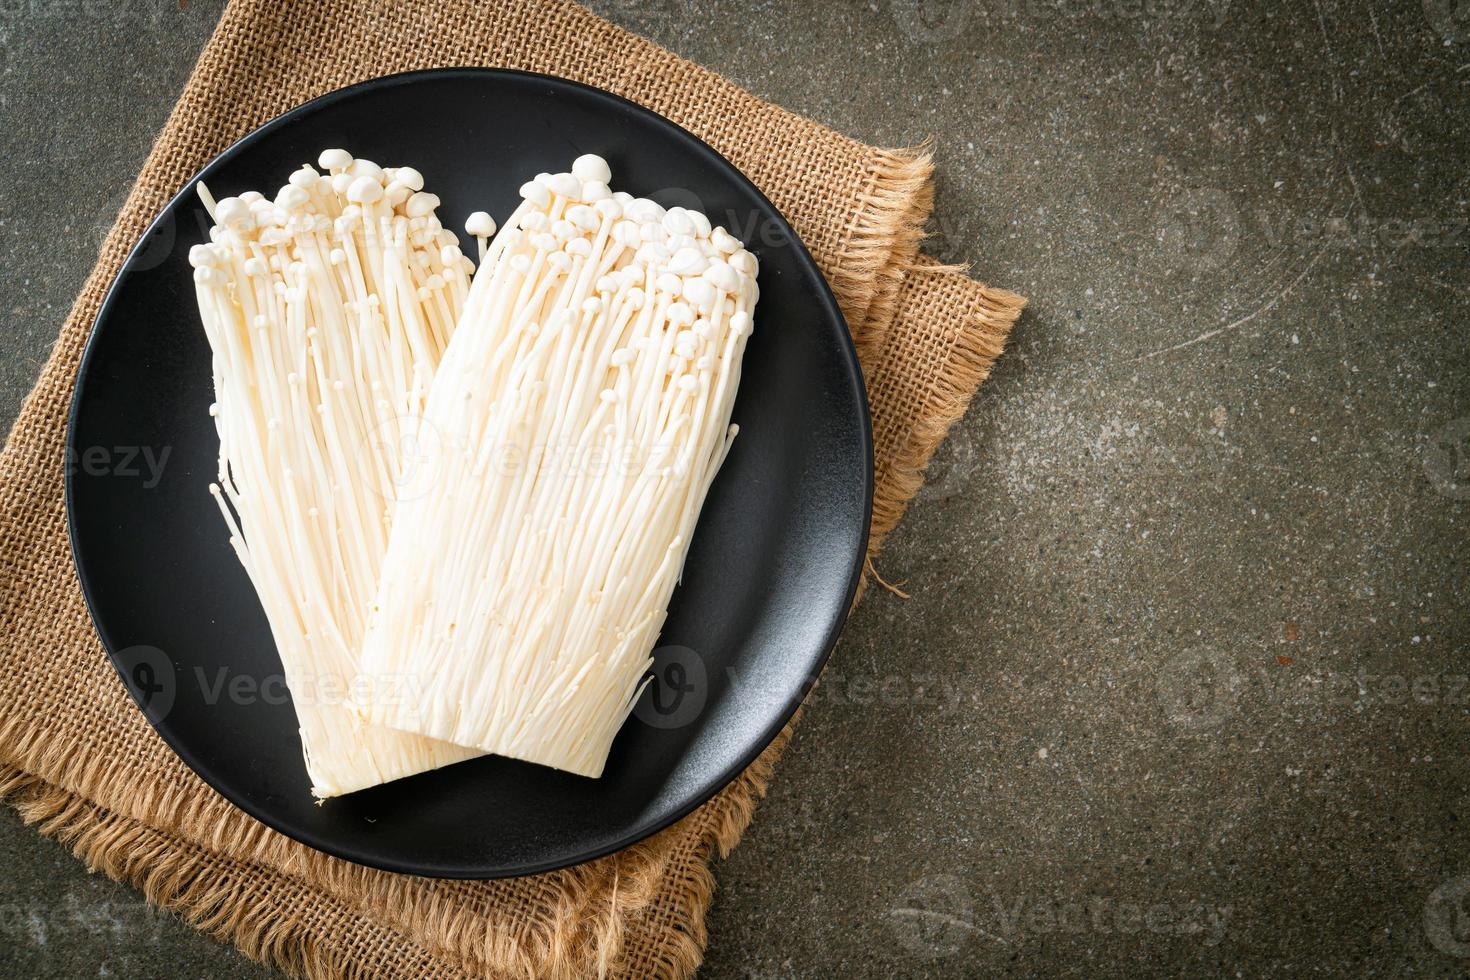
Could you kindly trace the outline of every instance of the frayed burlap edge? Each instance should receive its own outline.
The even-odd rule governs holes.
[[[905,269],[915,260],[925,225],[933,209],[933,158],[929,142],[916,147],[879,150],[870,179],[851,204],[854,217],[847,234],[848,248],[843,251],[860,257],[854,268],[829,277],[829,282],[849,323],[861,365],[871,364],[881,347],[897,311],[896,302]]]
[[[468,978],[469,974],[447,971],[444,964],[404,938],[364,918],[347,915],[336,902],[314,894],[311,898],[355,925],[349,932],[312,929],[313,922],[300,916],[306,886],[281,879],[282,889],[266,895],[243,886],[239,878],[244,865],[181,842],[137,821],[120,816],[10,766],[0,764],[0,797],[37,831],[65,846],[91,870],[136,888],[153,905],[169,910],[189,925],[222,942],[230,943],[251,959],[274,967],[293,977],[336,977],[369,980],[378,974],[373,950],[392,949],[398,959],[408,951],[427,975]]]
[[[927,404],[883,472],[876,474],[875,482],[892,481],[892,492],[875,496],[869,551],[869,561],[879,553],[888,533],[895,528],[923,483],[925,468],[953,425],[963,417],[977,388],[988,378],[1015,322],[1028,301],[1014,292],[978,284],[962,278],[960,269],[921,258],[910,274],[949,276],[961,283],[969,305],[955,340],[954,353],[935,378]]]

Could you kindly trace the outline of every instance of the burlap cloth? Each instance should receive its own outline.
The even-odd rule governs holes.
[[[105,290],[146,224],[195,171],[227,144],[282,111],[327,91],[382,74],[434,66],[506,66],[560,75],[611,90],[666,115],[705,139],[753,179],[795,226],[832,285],[855,334],[871,399],[877,472],[872,554],[919,487],[925,462],[989,370],[1023,301],[921,257],[917,250],[932,198],[927,154],[870,148],[761,101],[721,78],[567,3],[390,3],[367,0],[236,0],[225,12],[111,232],[0,457],[0,651],[0,792],[44,833],[67,843],[90,866],[131,884],[202,929],[292,973],[316,976],[689,976],[700,961],[713,882],[708,863],[738,842],[786,736],[713,801],[647,842],[589,864],[531,878],[493,882],[435,881],[374,871],[336,860],[267,830],[212,792],[166,748],[125,693],[97,640],[80,595],[68,546],[62,492],[64,421],[80,355]]]

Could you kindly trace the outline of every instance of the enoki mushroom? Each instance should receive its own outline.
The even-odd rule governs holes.
[[[264,607],[297,713],[312,793],[326,798],[468,758],[477,751],[365,723],[347,704],[398,496],[413,483],[420,418],[428,389],[469,294],[474,266],[434,214],[439,198],[425,192],[422,174],[410,167],[384,168],[334,148],[293,174],[272,200],[254,191],[214,201],[202,183],[198,191],[214,222],[208,244],[195,246],[190,255],[203,325],[212,349],[216,402],[211,408],[221,440],[215,493],[234,547]]]
[[[398,505],[354,692],[356,707],[373,723],[593,777],[601,774],[613,739],[636,701],[705,496],[736,435],[730,418],[758,294],[756,259],[734,237],[699,213],[611,191],[609,166],[597,156],[583,156],[565,173],[540,175],[519,189],[522,202],[491,242],[488,215],[476,215],[469,230],[481,240],[482,262],[429,392],[423,419],[441,450],[432,491]]]

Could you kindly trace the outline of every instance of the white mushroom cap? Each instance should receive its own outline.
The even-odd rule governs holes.
[[[369,177],[381,184],[383,180],[383,170],[375,162],[365,159],[358,159],[353,161],[348,171],[354,178]]]
[[[705,271],[709,264],[704,255],[696,248],[684,247],[675,252],[668,267],[672,273],[683,276],[698,275]]]
[[[592,205],[599,215],[610,221],[620,218],[623,213],[622,205],[610,197],[598,199]]]
[[[221,262],[215,249],[208,245],[199,244],[191,247],[188,256],[189,264],[195,268],[204,268],[217,266]]]
[[[711,243],[721,252],[728,254],[732,254],[741,250],[743,244],[722,227],[712,229],[710,236]]]
[[[353,162],[351,154],[341,148],[333,148],[322,151],[317,160],[318,166],[324,170],[331,171],[345,170],[351,166]]]
[[[303,165],[303,167],[292,173],[288,179],[289,184],[304,191],[310,191],[316,187],[320,175],[308,165]]]
[[[476,238],[488,238],[494,235],[496,230],[496,224],[493,218],[485,211],[475,211],[466,219],[465,228],[466,233]]]
[[[384,197],[384,189],[375,176],[365,174],[356,177],[348,187],[346,196],[348,200],[355,203],[368,204],[374,203]]]
[[[586,154],[577,158],[572,165],[572,172],[581,182],[608,184],[611,179],[611,172],[610,167],[605,159],[595,154]]]
[[[613,227],[612,238],[620,245],[636,249],[641,243],[640,227],[636,222],[629,220],[620,220]]]
[[[740,274],[728,264],[723,263],[711,266],[705,277],[717,287],[727,293],[735,293],[739,291],[741,280]]]
[[[583,203],[568,208],[566,212],[566,219],[583,231],[591,232],[597,230],[601,223],[601,219],[597,211]]]
[[[575,200],[580,199],[583,182],[570,173],[560,173],[550,176],[546,184],[551,191],[560,196]]]
[[[406,203],[405,210],[409,217],[424,217],[436,209],[441,203],[439,198],[434,194],[420,191],[413,194]]]
[[[220,200],[216,205],[215,214],[218,223],[227,227],[245,227],[252,223],[251,210],[249,204],[236,197],[228,197]]]
[[[646,264],[661,265],[666,263],[671,257],[667,247],[655,242],[648,242],[639,247],[636,254],[637,261]]]
[[[413,192],[411,188],[395,179],[385,187],[385,199],[389,205],[396,208],[407,200]]]
[[[684,280],[682,294],[686,300],[701,312],[708,312],[712,310],[716,297],[715,287],[704,279],[689,278]]]
[[[680,206],[668,209],[663,218],[663,226],[673,235],[692,235],[695,227],[688,216],[689,212]]]
[[[394,180],[415,192],[421,191],[424,186],[424,176],[414,167],[398,167],[393,176]]]
[[[630,218],[641,223],[656,223],[661,222],[665,212],[663,208],[654,201],[644,198],[639,198],[625,205],[625,211]]]
[[[522,185],[519,190],[519,195],[524,199],[540,209],[548,208],[551,202],[550,190],[537,180]]]

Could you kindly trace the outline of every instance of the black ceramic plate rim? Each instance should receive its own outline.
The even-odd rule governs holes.
[[[112,312],[121,288],[143,248],[165,217],[258,136],[290,125],[331,103],[370,91],[413,83],[424,78],[526,78],[580,96],[603,100],[622,110],[645,117],[651,124],[669,130],[708,166],[722,170],[770,209],[800,263],[820,286],[812,298],[827,320],[841,325],[839,347],[861,408],[857,422],[866,453],[863,462],[863,521],[844,598],[812,662],[811,678],[819,675],[833,651],[857,592],[869,540],[875,476],[869,404],[860,364],[846,321],[825,278],[796,232],[769,199],[734,165],[703,140],[654,111],[602,89],[550,75],[499,68],[435,68],[383,76],[330,92],[285,111],[234,142],[211,160],[168,201],[138,239],[106,293],[84,347],[68,412],[66,448],[75,452],[77,419],[96,338]],[[670,826],[713,798],[750,766],[788,724],[804,698],[804,689],[792,693],[775,718],[734,764],[703,782],[679,808],[633,826],[613,842],[551,860],[505,869],[426,867],[365,853],[297,827],[282,825],[269,810],[216,785],[207,770],[165,721],[149,724],[196,775],[238,808],[270,828],[319,851],[357,864],[390,872],[448,879],[494,879],[533,875],[580,864],[629,847]],[[92,623],[129,696],[133,694],[117,656],[119,648],[97,616],[93,601],[94,588],[82,566],[74,512],[74,473],[68,468],[64,475],[64,498],[73,563]]]

